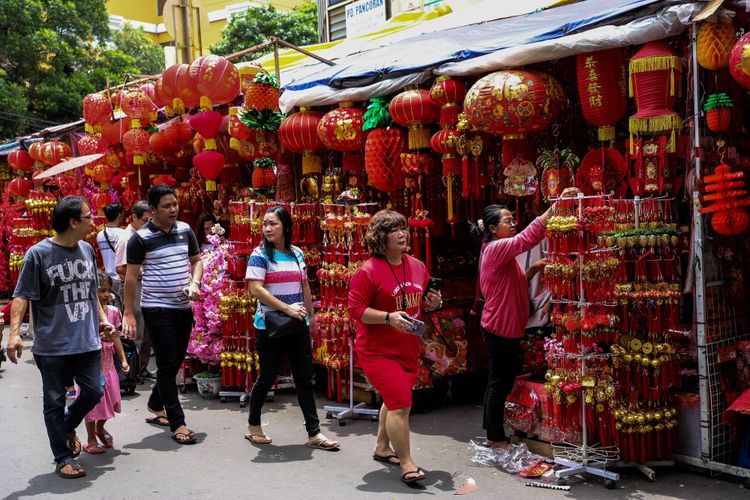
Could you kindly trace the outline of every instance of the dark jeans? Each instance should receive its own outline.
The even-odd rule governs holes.
[[[139,350],[139,361],[140,365],[138,369],[138,376],[145,371],[148,367],[152,345],[150,337],[148,333],[148,329],[144,327],[142,336],[141,343]]]
[[[101,351],[97,350],[80,354],[57,356],[34,355],[37,367],[42,375],[44,419],[51,448],[56,462],[74,456],[66,443],[66,435],[74,432],[89,411],[97,405],[103,394],[101,359]],[[66,409],[66,387],[70,373],[80,388],[80,394]]]
[[[483,428],[487,431],[486,435],[488,440],[497,442],[507,440],[504,430],[504,411],[506,399],[513,387],[516,377],[520,370],[521,361],[520,350],[520,339],[510,339],[494,335],[482,329],[482,337],[489,354],[488,379],[484,401],[484,409]]]
[[[249,425],[256,426],[261,424],[261,411],[269,390],[275,382],[283,356],[286,355],[290,364],[299,404],[302,411],[308,436],[312,437],[319,433],[320,429],[313,389],[313,371],[311,342],[309,332],[290,335],[274,340],[269,339],[266,330],[256,330],[256,346],[258,351],[260,366],[260,373],[252,388],[250,399]]]
[[[156,358],[157,370],[156,382],[148,401],[148,407],[155,412],[165,410],[173,432],[185,423],[185,416],[179,400],[176,379],[177,374],[184,360],[193,324],[193,309],[153,308],[142,308],[146,328],[151,339]]]

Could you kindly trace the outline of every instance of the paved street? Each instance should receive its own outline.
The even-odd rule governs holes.
[[[417,496],[448,498],[467,476],[475,479],[480,489],[467,498],[544,499],[548,498],[617,499],[726,499],[750,497],[739,485],[675,469],[658,470],[656,483],[648,483],[634,470],[622,470],[623,478],[615,491],[606,490],[598,481],[574,481],[570,493],[524,487],[524,483],[501,471],[472,465],[467,442],[480,433],[481,409],[475,406],[454,406],[413,416],[413,454],[417,463],[429,472],[422,489],[409,488],[400,482],[398,470],[371,460],[375,424],[368,421],[351,421],[344,427],[323,419],[324,432],[343,443],[340,453],[306,449],[302,419],[293,394],[286,391],[267,404],[262,423],[274,442],[271,446],[255,446],[242,439],[248,413],[235,402],[202,399],[193,389],[182,397],[189,426],[200,434],[198,445],[181,446],[170,440],[168,432],[144,423],[147,385],[140,386],[136,395],[123,399],[123,412],[107,426],[115,439],[115,448],[97,456],[81,454],[81,461],[88,473],[84,479],[66,480],[56,477],[42,418],[41,380],[30,353],[28,342],[20,365],[3,364],[0,370],[0,412],[4,443],[0,497],[9,499],[53,497],[74,494],[79,498],[198,498],[202,499],[225,498],[405,498]],[[322,419],[324,398],[318,399]],[[78,433],[85,439],[83,424]]]

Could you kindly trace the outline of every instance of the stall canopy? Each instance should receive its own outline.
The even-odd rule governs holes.
[[[492,4],[503,3],[492,0],[474,5],[462,19],[471,21],[484,8],[484,19],[493,19],[423,33],[341,58],[332,67],[320,64],[292,70],[285,75],[281,105],[282,111],[290,111],[294,106],[332,104],[347,100],[364,100],[397,92],[406,85],[422,83],[439,74],[459,76],[484,73],[499,69],[556,59],[594,50],[633,45],[680,34],[709,2],[691,2],[668,0],[587,0],[511,17],[494,18]],[[449,15],[424,24],[449,26]]]

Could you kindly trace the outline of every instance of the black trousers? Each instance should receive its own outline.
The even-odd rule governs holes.
[[[193,309],[153,308],[144,307],[142,310],[146,327],[149,333],[156,357],[157,371],[156,383],[148,400],[148,407],[155,412],[165,410],[173,432],[185,423],[185,416],[179,400],[176,379],[177,374],[184,360],[193,324]]]
[[[513,387],[516,377],[520,370],[521,361],[520,350],[520,339],[509,339],[492,334],[482,329],[482,336],[489,355],[488,380],[484,401],[483,427],[486,431],[487,439],[494,442],[508,440],[504,430],[504,411],[506,399]]]
[[[311,343],[310,335],[306,332],[287,336],[277,339],[270,340],[266,330],[256,330],[256,347],[258,351],[260,367],[259,377],[254,382],[250,396],[250,410],[248,422],[252,426],[257,426],[261,424],[261,411],[267,395],[276,380],[282,359],[286,355],[290,364],[298,401],[304,417],[305,427],[310,438],[320,432],[320,424],[317,412],[313,388],[313,369]]]

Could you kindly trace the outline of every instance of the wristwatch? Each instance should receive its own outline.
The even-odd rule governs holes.
[[[389,325],[390,323],[390,312],[386,312],[385,321],[384,319],[384,324]]]

